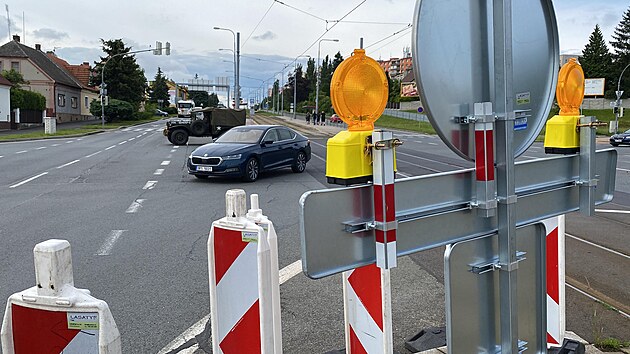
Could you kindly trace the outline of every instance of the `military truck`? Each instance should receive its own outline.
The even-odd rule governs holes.
[[[188,142],[189,136],[200,137],[205,137],[209,136],[215,139],[225,132],[235,126],[245,125],[246,119],[246,114],[245,110],[241,110],[207,107],[209,108],[194,108],[191,112],[191,118],[174,118],[167,121],[163,133],[173,145],[184,145]]]

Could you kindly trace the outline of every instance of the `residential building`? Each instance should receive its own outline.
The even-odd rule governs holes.
[[[0,75],[0,129],[10,129],[11,127],[10,97],[10,88],[12,87],[12,83],[7,80],[7,79]]]
[[[88,117],[92,116],[89,109],[92,101],[99,99],[99,88],[89,86],[90,78],[92,74],[92,69],[90,66],[89,62],[83,62],[82,64],[74,65],[68,63],[67,61],[56,56],[55,52],[49,51],[45,54],[58,66],[65,69],[81,86],[81,99],[80,97],[81,116]],[[39,44],[35,44],[35,49],[41,51],[41,47]]]
[[[30,90],[42,94],[46,99],[46,115],[56,117],[58,123],[86,119],[89,117],[82,115],[80,102],[82,95],[82,86],[76,79],[63,68],[58,65],[43,52],[20,43],[20,36],[14,35],[12,41],[0,46],[0,69],[13,69],[21,73],[28,84],[22,85],[23,89]]]

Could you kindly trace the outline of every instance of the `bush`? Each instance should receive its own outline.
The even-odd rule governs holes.
[[[400,97],[399,102],[408,102],[419,101],[419,96],[414,96],[410,97]]]
[[[106,105],[104,110],[105,116],[105,120],[108,122],[119,120],[135,119],[134,114],[134,109],[132,105],[128,102],[114,99],[109,99],[109,105]],[[93,100],[90,106],[90,113],[96,116],[101,116],[101,105],[99,101]]]
[[[29,91],[20,89],[15,87],[10,89],[10,105],[12,109],[19,108],[25,110],[29,110],[44,111],[46,108],[46,100],[44,96],[36,92]]]
[[[134,120],[144,120],[153,118],[155,114],[157,108],[157,104],[147,102],[144,107],[144,111],[136,111],[134,114]]]
[[[168,113],[169,114],[177,114],[177,109],[176,107],[172,107],[168,106],[170,107],[166,107],[162,109],[164,111]]]

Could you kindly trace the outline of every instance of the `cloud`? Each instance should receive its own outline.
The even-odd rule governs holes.
[[[252,37],[252,39],[259,41],[273,40],[273,39],[277,38],[277,35],[271,31],[267,31],[261,35],[255,36]]]
[[[70,37],[69,36],[68,34],[64,32],[60,32],[53,29],[47,28],[40,28],[42,29],[34,30],[33,33],[37,38],[47,40],[58,40],[66,38]]]

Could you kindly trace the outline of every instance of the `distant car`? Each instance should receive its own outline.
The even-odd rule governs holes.
[[[166,117],[170,115],[166,112],[159,109],[156,109],[155,114],[155,115],[160,116]]]
[[[226,132],[213,142],[202,146],[194,150],[187,159],[188,173],[198,178],[206,178],[211,176],[241,177],[246,181],[252,182],[258,179],[261,172],[280,168],[289,167],[296,173],[301,173],[306,169],[306,165],[311,157],[311,147],[308,139],[290,128],[273,125],[252,125],[250,126],[237,126]]]
[[[623,144],[626,145],[630,145],[630,129],[622,133],[612,135],[609,140],[611,145],[614,146],[618,146]]]
[[[330,118],[330,123],[341,123],[343,122],[340,117],[336,114],[333,114]]]

